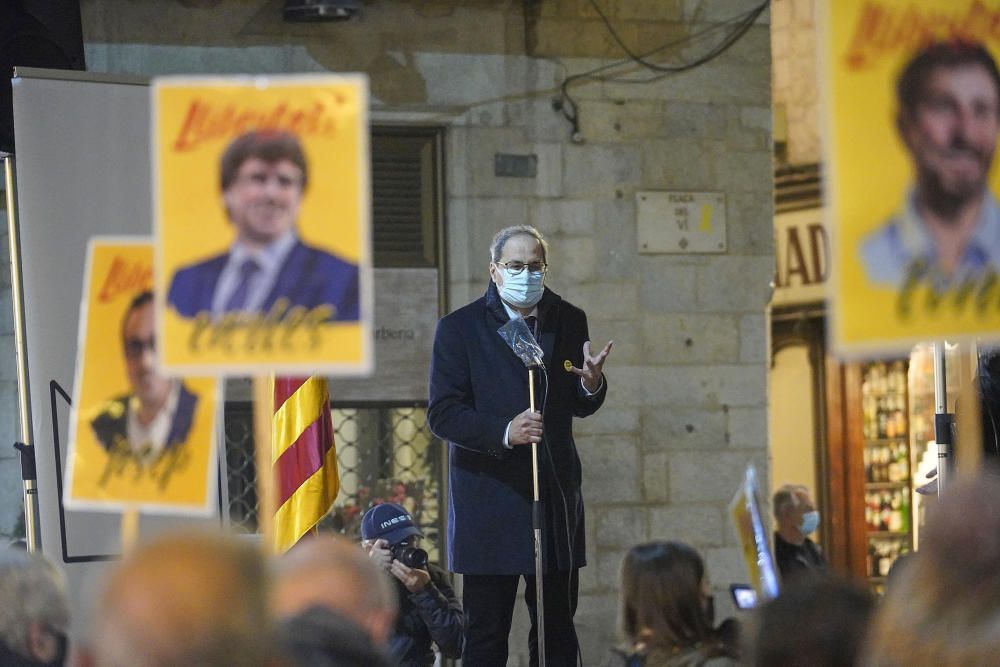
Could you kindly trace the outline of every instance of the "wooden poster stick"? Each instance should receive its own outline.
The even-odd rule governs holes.
[[[274,541],[273,524],[275,508],[275,491],[272,456],[273,378],[266,376],[253,377],[253,403],[256,479],[258,506],[258,528],[265,553],[272,553],[274,549]]]
[[[121,518],[121,541],[122,555],[126,556],[133,550],[137,543],[139,535],[140,512],[136,505],[130,504],[123,510]]]
[[[982,458],[982,419],[980,397],[978,389],[977,363],[971,363],[977,359],[976,344],[960,343],[958,348],[960,360],[959,367],[959,392],[956,411],[958,431],[955,446],[955,457],[958,477],[967,477],[979,472]]]

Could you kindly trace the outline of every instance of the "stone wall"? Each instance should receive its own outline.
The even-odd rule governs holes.
[[[773,95],[775,108],[783,109],[787,125],[787,163],[792,164],[809,164],[821,162],[817,50],[818,33],[816,29],[814,0],[772,0]]]
[[[592,339],[598,344],[616,340],[606,370],[611,384],[607,402],[596,416],[576,423],[588,517],[588,566],[582,573],[578,626],[585,664],[599,664],[615,639],[617,572],[623,552],[634,543],[654,538],[689,541],[706,556],[721,612],[730,611],[727,585],[748,579],[725,510],[747,462],[766,475],[766,305],[773,268],[771,121],[771,42],[768,12],[723,56],[685,73],[663,75],[632,67],[624,78],[579,80],[569,89],[578,106],[578,133],[554,106],[562,79],[623,58],[590,0],[531,0],[524,2],[477,0],[368,0],[361,18],[337,25],[283,24],[279,0],[81,0],[87,59],[91,71],[153,75],[166,73],[360,71],[370,74],[374,117],[381,121],[430,122],[446,126],[448,307],[454,308],[481,294],[487,283],[487,244],[498,227],[526,221],[542,229],[552,243],[550,286],[589,313]],[[687,38],[697,40],[665,49],[653,59],[691,60],[714,45],[724,31],[721,23],[754,7],[758,0],[596,0],[626,45],[639,53]],[[724,192],[727,203],[727,252],[716,255],[650,255],[637,252],[636,191],[673,190]],[[498,178],[492,172],[495,152],[537,155],[538,173],[534,178]],[[527,664],[524,614],[518,614],[510,664]]]

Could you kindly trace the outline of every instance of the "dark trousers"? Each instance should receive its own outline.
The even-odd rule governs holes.
[[[508,654],[508,641],[520,575],[467,575],[463,576],[463,604],[466,620],[466,635],[462,661],[463,667],[506,667]],[[578,569],[567,572],[559,572],[543,575],[546,658],[546,667],[573,667],[577,666],[578,644],[573,621],[578,599]],[[531,623],[529,638],[530,664],[534,667],[538,665],[536,626],[537,622],[535,576],[525,576],[524,600],[528,607]]]

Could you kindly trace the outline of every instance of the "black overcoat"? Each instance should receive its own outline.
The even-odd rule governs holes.
[[[508,422],[529,407],[528,371],[497,331],[509,318],[492,281],[485,296],[439,320],[435,337],[429,391],[428,423],[435,434],[449,443],[448,534],[448,566],[452,571],[467,574],[533,574],[531,446],[503,447],[503,439]],[[546,288],[539,306],[539,343],[544,351],[545,375],[536,379],[536,401],[544,420],[544,441],[539,450],[544,533],[543,560],[547,572],[585,566],[584,519],[580,462],[572,434],[572,417],[584,417],[598,410],[607,392],[606,378],[597,394],[588,397],[578,376],[566,370],[567,361],[578,368],[583,367],[583,343],[589,339],[585,313]]]

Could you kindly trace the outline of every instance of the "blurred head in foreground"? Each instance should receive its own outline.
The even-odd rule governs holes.
[[[914,554],[887,592],[884,602],[875,616],[864,664],[877,666],[970,665],[996,664],[1000,641],[1000,489],[1000,481],[995,475],[987,474],[949,484],[937,505],[929,508],[926,526],[921,533],[920,550]]]
[[[98,602],[93,645],[94,662],[99,667],[122,667],[139,664],[149,667],[184,665],[217,666],[239,665],[250,667],[268,664],[271,654],[271,636],[267,611],[267,569],[255,544],[234,537],[196,533],[186,533],[160,537],[136,549],[112,572]]]
[[[866,590],[844,580],[820,573],[811,573],[796,578],[781,591],[780,595],[761,606],[755,614],[748,664],[758,667],[836,667],[855,664],[874,608],[874,600]]]
[[[272,610],[278,619],[288,618],[315,608],[322,608],[349,619],[366,631],[374,644],[385,645],[392,631],[397,609],[395,592],[386,574],[380,571],[356,543],[344,537],[326,534],[304,539],[278,560],[275,566],[275,583],[271,602]]]
[[[64,578],[58,569],[41,555],[30,554],[19,549],[0,550],[0,665],[63,665],[66,657],[69,617]]]

